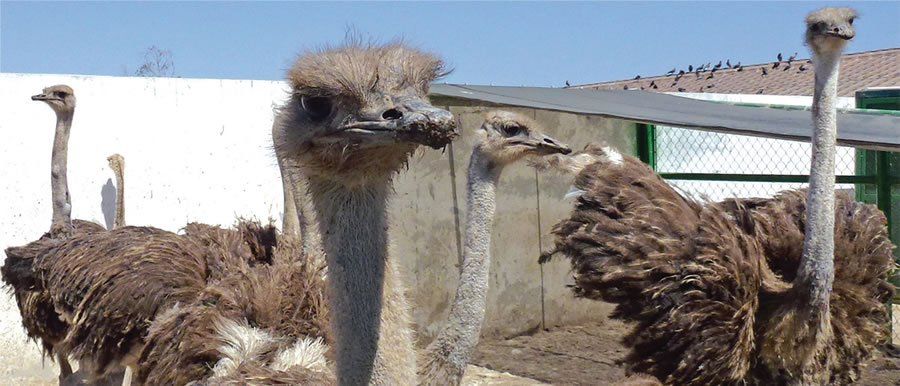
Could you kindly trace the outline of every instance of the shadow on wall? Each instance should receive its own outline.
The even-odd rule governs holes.
[[[101,188],[101,208],[107,230],[111,230],[113,228],[116,204],[116,188],[110,178]]]

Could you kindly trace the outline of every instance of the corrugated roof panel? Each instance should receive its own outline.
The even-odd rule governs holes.
[[[436,84],[431,87],[431,95],[437,95],[490,102],[500,104],[604,116],[646,123],[794,140],[809,141],[812,130],[812,122],[809,110],[804,110],[743,106],[704,101],[645,91],[602,90],[442,84]],[[838,144],[879,150],[900,151],[900,116],[892,114],[883,114],[856,111],[838,113]]]

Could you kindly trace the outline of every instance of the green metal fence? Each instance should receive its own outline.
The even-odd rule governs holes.
[[[810,143],[641,124],[638,127],[636,152],[640,158],[680,190],[695,197],[717,201],[730,197],[768,197],[781,190],[806,187],[810,162]],[[886,214],[892,242],[900,246],[900,153],[839,147],[836,156],[836,188],[851,194],[859,201],[875,204]],[[900,89],[857,92],[856,104],[859,109],[900,110]],[[900,276],[894,275],[893,282],[900,287]],[[894,254],[900,263],[900,249],[895,249]],[[900,294],[892,302],[900,304]]]

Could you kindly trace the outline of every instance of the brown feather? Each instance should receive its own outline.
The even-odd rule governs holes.
[[[225,266],[235,262],[268,261],[272,256],[254,256],[250,245],[265,252],[266,235],[274,233],[273,226],[248,225],[241,223],[238,232],[202,225],[188,225],[184,236],[150,227],[124,227],[101,233],[80,233],[63,240],[40,240],[8,253],[8,261],[20,251],[27,251],[31,259],[33,288],[46,291],[56,311],[68,326],[61,345],[81,362],[92,378],[100,377],[112,369],[128,363],[143,344],[149,325],[157,313],[172,304],[189,302],[209,281],[221,277]],[[28,264],[13,264],[19,268]]]
[[[49,246],[58,243],[59,239],[53,239],[49,232],[43,235],[40,240],[22,247],[9,247],[5,251],[7,257],[4,266],[0,269],[5,284],[12,290],[22,318],[22,323],[28,338],[41,346],[43,357],[55,360],[57,345],[63,341],[68,331],[68,325],[56,311],[49,293],[43,288],[33,273],[32,266],[35,258]],[[101,225],[88,221],[76,219],[72,221],[74,234],[91,234],[107,231]]]
[[[235,264],[227,266],[227,273],[221,280],[209,283],[192,302],[171,309],[154,322],[147,339],[148,343],[140,359],[136,379],[142,383],[179,385],[198,380],[203,384],[237,383],[242,384],[291,383],[291,380],[307,380],[316,384],[322,381],[334,382],[333,371],[318,372],[300,368],[279,372],[267,367],[277,354],[290,346],[299,339],[307,337],[321,337],[329,347],[333,343],[324,292],[323,263],[313,259],[297,260],[301,250],[300,243],[292,238],[281,238],[274,252],[274,263],[270,265]],[[212,368],[226,356],[218,348],[223,344],[215,324],[220,320],[239,321],[273,336],[278,343],[262,355],[245,358],[229,376],[214,376]]]

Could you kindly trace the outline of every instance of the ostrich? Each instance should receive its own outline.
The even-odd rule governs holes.
[[[425,350],[419,370],[419,384],[460,384],[464,372],[478,339],[484,317],[490,261],[491,227],[496,206],[495,197],[497,184],[504,167],[527,156],[570,153],[568,147],[544,135],[540,126],[535,122],[521,115],[503,111],[489,112],[477,134],[479,138],[469,160],[467,187],[467,210],[463,262],[455,299],[446,324]]]
[[[40,239],[60,239],[76,233],[93,233],[106,231],[102,226],[93,222],[75,219],[71,220],[71,202],[67,182],[67,164],[68,140],[76,105],[76,98],[71,87],[64,85],[55,85],[43,89],[41,94],[33,95],[31,100],[45,102],[54,112],[57,118],[51,157],[51,192],[52,214],[50,231],[44,234]],[[22,318],[23,325],[29,338],[40,342],[44,356],[55,357],[60,369],[60,381],[72,374],[72,368],[68,361],[66,348],[60,346],[68,327],[55,311],[47,293],[30,291],[23,287],[12,284],[10,275],[15,275],[13,266],[3,266],[2,271],[3,281],[12,287]],[[8,257],[24,251],[19,250],[5,250]]]
[[[182,384],[196,379],[215,384],[230,382],[291,383],[332,380],[334,370],[326,365],[328,361],[322,357],[326,347],[335,343],[326,325],[340,322],[331,317],[321,304],[324,282],[308,275],[318,269],[309,265],[314,259],[303,259],[300,264],[274,270],[266,266],[251,270],[239,270],[229,284],[214,283],[192,303],[153,323],[138,378],[150,384]],[[536,122],[517,114],[497,111],[489,113],[476,135],[478,139],[470,160],[468,178],[468,209],[465,249],[459,285],[448,321],[436,338],[419,356],[421,363],[417,382],[421,384],[459,384],[479,335],[488,283],[490,231],[494,210],[496,185],[505,166],[523,158],[569,152],[567,147],[543,134]],[[414,383],[416,379],[398,379],[409,374],[383,374],[376,382],[384,382],[387,376],[403,384]],[[386,315],[398,314],[389,307],[406,307],[402,298],[396,298],[384,305]],[[296,260],[296,255],[279,253],[275,263]],[[406,357],[413,347],[385,347]],[[288,315],[282,310],[304,310],[302,319]],[[294,275],[278,275],[276,271],[298,269]],[[288,289],[273,295],[269,287]],[[295,366],[285,365],[288,352]],[[396,292],[386,287],[392,282],[386,281],[384,294]],[[215,354],[208,353],[213,349],[209,342],[216,342]],[[232,285],[239,280],[249,284]],[[228,333],[229,329],[245,332]],[[240,350],[236,347],[254,348]]]
[[[114,172],[116,179],[116,204],[113,227],[118,228],[125,226],[124,211],[124,166],[125,168],[124,158],[119,154],[113,154],[107,158],[110,169]]]
[[[835,207],[833,155],[836,125],[834,104],[840,52],[853,35],[854,10],[843,8],[814,11],[807,18],[806,40],[816,58],[816,84],[813,107],[813,154],[809,191],[784,192],[770,200],[731,200],[721,203],[702,203],[683,197],[637,159],[600,146],[589,146],[585,152],[550,165],[577,173],[578,201],[571,217],[555,225],[556,249],[572,259],[576,295],[618,303],[613,316],[638,322],[624,340],[632,349],[626,360],[631,371],[648,373],[670,384],[802,384],[851,383],[858,377],[860,363],[869,357],[874,346],[884,337],[882,304],[894,291],[886,279],[893,265],[884,217],[876,208],[840,196]]]

